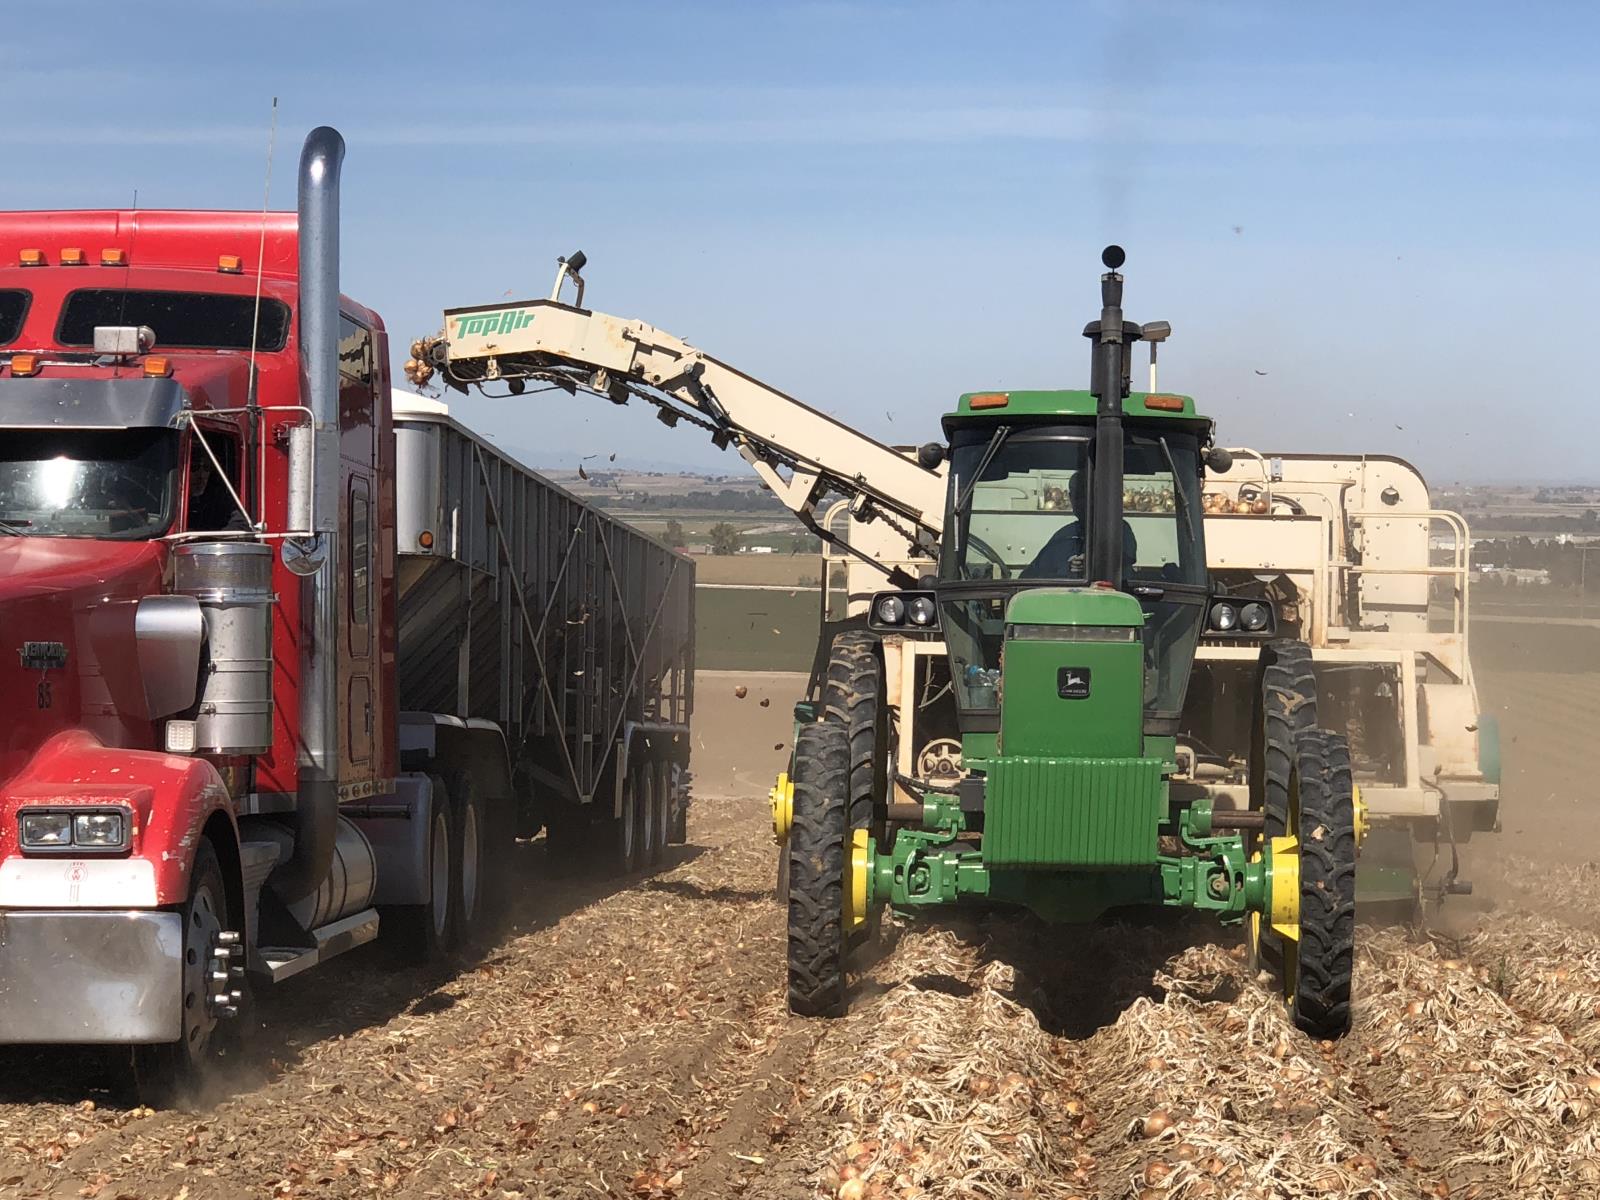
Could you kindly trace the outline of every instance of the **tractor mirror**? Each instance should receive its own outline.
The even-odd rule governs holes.
[[[1216,473],[1227,473],[1231,468],[1233,461],[1233,457],[1227,449],[1219,446],[1211,446],[1205,452],[1205,464],[1208,469]]]
[[[943,444],[936,442],[929,442],[919,447],[917,451],[917,461],[924,469],[935,470],[945,459],[946,449]]]

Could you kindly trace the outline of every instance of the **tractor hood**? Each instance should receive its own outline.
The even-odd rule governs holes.
[[[17,774],[47,739],[65,729],[89,729],[107,745],[146,746],[151,742],[151,723],[140,716],[146,707],[134,648],[135,608],[142,597],[160,592],[167,550],[163,543],[0,535],[0,696],[5,697],[3,726],[0,730],[0,786]]]

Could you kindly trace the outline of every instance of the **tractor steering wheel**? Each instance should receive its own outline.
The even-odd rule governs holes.
[[[1003,580],[1011,578],[1010,568],[997,552],[985,541],[968,533],[966,540],[969,545],[977,550],[998,568],[998,578]]]

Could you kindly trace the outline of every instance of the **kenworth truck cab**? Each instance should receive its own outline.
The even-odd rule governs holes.
[[[682,839],[693,646],[693,564],[537,476],[419,397],[392,398],[383,322],[339,291],[338,188],[344,141],[323,127],[305,141],[297,212],[94,211],[0,213],[0,751],[0,1043],[132,1045],[139,1080],[158,1093],[211,1061],[252,987],[288,979],[386,931],[411,958],[439,957],[482,943],[515,839],[546,828],[622,872],[659,859],[662,843]]]

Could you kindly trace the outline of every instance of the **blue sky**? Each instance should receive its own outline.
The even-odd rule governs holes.
[[[399,359],[412,336],[438,328],[441,307],[545,294],[557,254],[585,249],[592,306],[649,321],[890,441],[925,441],[961,390],[1084,385],[1101,245],[1127,246],[1128,315],[1173,322],[1162,384],[1195,394],[1227,444],[1403,454],[1435,480],[1600,479],[1588,425],[1597,401],[1586,349],[1596,318],[1600,14],[1585,4],[1024,3],[360,4],[334,0],[12,3],[0,52],[0,100],[10,117],[0,207],[146,206],[255,208],[261,202],[271,97],[280,97],[273,207],[290,207],[299,140],[319,122],[346,135],[344,289],[385,314]],[[468,422],[557,466],[594,452],[739,473],[743,464],[683,428],[670,436],[642,410],[532,397],[457,405]]]

